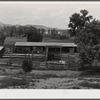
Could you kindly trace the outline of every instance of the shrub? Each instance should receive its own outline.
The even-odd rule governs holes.
[[[30,58],[26,58],[23,60],[22,67],[23,71],[26,72],[30,72],[32,70],[32,66],[33,64],[31,59]]]

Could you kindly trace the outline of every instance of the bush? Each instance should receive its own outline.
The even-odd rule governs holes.
[[[23,71],[26,72],[30,72],[32,69],[33,64],[31,59],[30,58],[26,58],[23,60],[22,67]]]

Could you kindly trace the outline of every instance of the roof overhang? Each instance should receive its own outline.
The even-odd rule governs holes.
[[[62,43],[48,42],[17,42],[16,41],[15,46],[26,46],[24,47],[29,46],[34,46],[43,47],[47,46],[50,47],[48,46],[52,47],[51,46],[55,47],[59,46],[58,47],[62,46],[63,47],[76,47],[78,46],[74,43]]]

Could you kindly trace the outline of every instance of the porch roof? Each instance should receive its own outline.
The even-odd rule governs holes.
[[[45,47],[46,46],[56,46],[69,47],[76,47],[78,46],[74,43],[62,43],[48,42],[17,42],[16,41],[15,46],[37,46],[41,47],[41,46]]]

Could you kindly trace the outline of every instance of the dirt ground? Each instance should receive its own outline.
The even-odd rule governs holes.
[[[67,71],[62,71],[46,70],[34,70],[31,72],[25,73],[20,69],[22,68],[7,68],[3,69],[5,68],[0,68],[0,88],[3,89],[100,89],[100,75],[98,73],[90,72],[75,71],[65,70]]]

